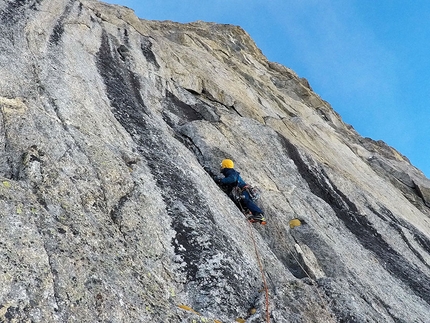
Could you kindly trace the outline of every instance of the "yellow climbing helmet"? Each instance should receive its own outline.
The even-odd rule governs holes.
[[[299,219],[295,218],[291,220],[290,220],[289,224],[291,229],[295,227],[300,226],[302,223]]]
[[[223,161],[222,159],[221,165],[221,169],[228,168],[234,168],[234,164],[232,160],[228,159],[224,159]]]

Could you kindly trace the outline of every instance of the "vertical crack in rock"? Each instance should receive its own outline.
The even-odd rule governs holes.
[[[413,235],[415,241],[425,250],[430,254],[430,241],[421,233],[414,227],[406,222],[398,219],[392,214],[392,212],[383,206],[380,206],[381,212],[377,211],[370,206],[368,207],[371,211],[382,220],[384,221],[398,233],[402,239],[412,252],[423,264],[425,266],[430,269],[430,266],[416,248],[413,247],[411,243],[407,238],[402,228],[402,227],[410,231]],[[384,216],[385,214],[388,218],[388,219]]]
[[[201,113],[197,111],[191,106],[185,103],[180,100],[170,92],[166,90],[166,97],[164,106],[166,107],[166,110],[172,113],[181,120],[181,123],[184,123],[196,120],[203,120],[204,118]],[[165,111],[164,115],[164,119],[172,128],[176,127],[175,123],[169,116]]]
[[[54,26],[51,36],[50,34],[50,43],[57,45],[60,42],[62,34],[64,33],[64,27],[60,17],[60,19],[56,22],[58,23]]]
[[[161,68],[160,67],[152,50],[152,44],[150,40],[150,37],[144,36],[142,36],[141,49],[144,56],[148,62],[153,64],[156,68],[157,69]]]
[[[193,139],[183,134],[179,135],[181,136],[177,135],[175,138],[179,141],[192,152],[198,161],[200,165],[206,169],[204,160],[205,158],[202,152],[199,147],[199,146],[194,143]],[[213,172],[208,173],[212,177],[216,175],[211,173]]]
[[[125,68],[120,67],[124,66],[116,50],[112,50],[109,36],[107,32],[103,29],[100,48],[97,54],[97,65],[100,73],[104,80],[107,91],[107,95],[111,103],[114,108],[129,107],[129,111],[133,112],[135,118],[142,119],[143,117],[142,113],[148,115],[149,112],[144,103],[140,91],[140,83],[137,75]],[[128,113],[125,111],[121,112],[118,108],[116,111],[116,118],[121,117],[120,113]]]
[[[190,105],[182,101],[169,91],[166,91],[166,98],[163,103],[166,110],[163,114],[165,121],[173,128],[195,120],[205,120],[211,122],[218,122],[220,117],[213,112],[211,107],[196,97],[197,103],[192,105]],[[180,121],[174,121],[170,115],[169,117],[169,112],[175,115]]]
[[[429,254],[430,254],[430,241],[425,235],[414,228],[413,233],[414,231],[414,238],[423,249]]]
[[[117,204],[113,206],[112,210],[110,212],[110,217],[114,224],[117,225],[119,232],[123,235],[124,241],[127,241],[126,237],[123,231],[122,230],[122,209],[126,202],[129,201],[132,195],[134,188],[134,186],[129,192],[120,198]]]
[[[107,94],[113,108],[114,115],[124,128],[131,135],[138,147],[139,152],[146,160],[166,205],[167,213],[171,218],[172,222],[171,227],[177,233],[171,242],[175,253],[182,260],[178,264],[182,269],[196,309],[205,309],[214,306],[223,308],[224,315],[249,306],[248,300],[241,292],[244,285],[251,285],[256,283],[243,278],[248,277],[249,273],[243,273],[239,275],[234,262],[241,258],[241,253],[227,235],[216,229],[214,218],[204,198],[181,167],[173,148],[163,137],[162,131],[152,124],[151,117],[140,93],[140,84],[139,77],[125,67],[116,50],[112,49],[110,37],[107,33],[103,32],[101,45],[97,57],[97,65],[106,87]],[[217,292],[221,285],[225,288],[225,293],[221,295]],[[209,297],[212,293],[216,293],[217,297]],[[192,113],[186,106],[187,113]]]
[[[3,107],[0,108],[1,114],[1,125],[3,128],[2,136],[4,139],[4,143],[2,149],[4,155],[1,160],[4,164],[3,171],[1,175],[9,179],[17,180],[18,174],[18,169],[10,153],[14,151],[10,147],[9,137],[8,135],[5,117],[4,115],[4,111]]]
[[[58,267],[53,263],[52,256],[52,252],[48,251],[45,238],[43,238],[43,234],[38,227],[39,233],[43,241],[43,245],[44,251],[48,259],[49,269],[51,273],[52,277],[53,292],[53,296],[55,301],[56,308],[54,308],[54,311],[62,313],[66,312],[61,309],[61,305],[62,301],[61,300],[58,273],[56,269],[54,268]]]
[[[319,175],[315,173],[306,165],[296,147],[289,142],[286,138],[279,134],[279,139],[296,165],[303,179],[307,182],[310,189],[314,194],[326,202],[332,208],[336,215],[355,236],[364,248],[370,251],[377,256],[381,265],[393,276],[400,280],[406,285],[419,297],[430,304],[430,278],[391,247],[389,243],[385,241],[381,235],[372,225],[367,217],[359,215],[357,208],[330,180],[321,168]]]
[[[51,33],[49,41],[51,44],[58,45],[64,32],[64,21],[66,18],[70,13],[71,12],[74,1],[68,3],[65,9],[63,14],[58,19],[56,24],[53,29],[52,33]]]
[[[55,269],[59,266],[55,264],[53,257],[54,252],[51,249],[49,245],[49,240],[45,236],[51,234],[47,228],[44,222],[46,220],[49,218],[43,209],[38,210],[34,209],[32,211],[34,218],[32,216],[34,226],[38,235],[38,239],[41,241],[42,251],[46,257],[47,261],[47,265],[52,279],[51,279],[50,283],[52,284],[52,296],[54,304],[54,308],[50,310],[57,314],[62,313],[63,306],[64,304],[61,295],[60,288],[61,281],[58,276],[58,271]],[[15,320],[10,321],[14,322]]]
[[[395,315],[393,310],[391,306],[378,297],[377,296],[376,300],[378,304],[382,304],[381,305],[392,319],[394,323],[409,323],[399,318]],[[371,307],[372,305],[372,303],[368,303]]]

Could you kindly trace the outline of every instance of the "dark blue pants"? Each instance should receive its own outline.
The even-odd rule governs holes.
[[[247,208],[253,215],[255,215],[263,213],[263,212],[253,201],[250,197],[249,193],[246,190],[242,192],[243,197],[240,202],[242,205],[243,206]]]

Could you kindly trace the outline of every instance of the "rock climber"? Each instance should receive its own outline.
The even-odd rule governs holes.
[[[245,188],[248,186],[241,177],[239,172],[234,169],[234,162],[229,159],[224,159],[221,163],[221,167],[220,171],[224,176],[224,178],[220,177],[216,177],[215,180],[218,184],[222,186],[224,191],[228,194],[231,199],[235,202],[242,211],[249,215],[248,220],[252,223],[258,222],[263,225],[267,223],[263,212],[254,202],[251,197],[248,190]],[[232,193],[237,186],[239,189],[239,196],[236,196]]]

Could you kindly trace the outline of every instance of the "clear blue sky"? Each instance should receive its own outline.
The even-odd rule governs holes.
[[[410,159],[412,164],[430,176],[430,0],[210,0],[109,0],[105,2],[123,5],[133,9],[140,18],[155,20],[170,20],[180,22],[189,22],[198,20],[239,25],[248,32],[267,58],[293,69],[299,76],[307,78],[314,91],[331,104],[345,122],[351,124],[361,136],[384,141]]]

